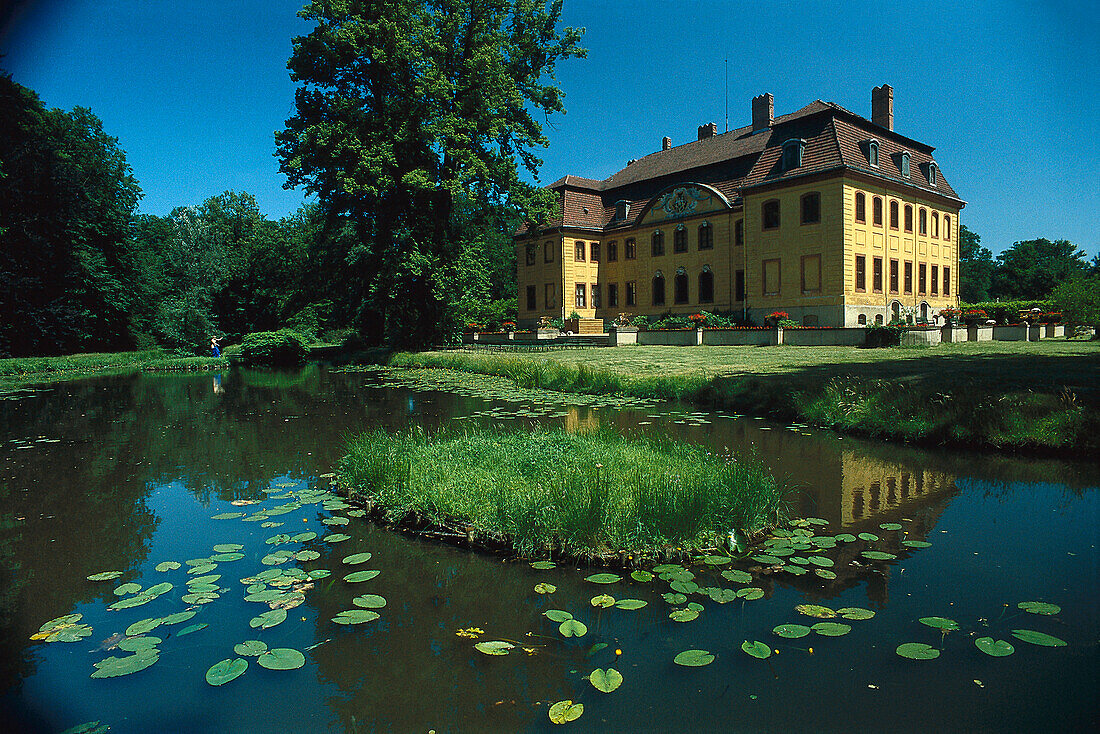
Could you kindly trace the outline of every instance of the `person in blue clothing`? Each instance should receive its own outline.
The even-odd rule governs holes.
[[[210,343],[212,355],[215,358],[219,358],[221,353],[219,343],[219,338],[215,336],[216,337],[211,337],[211,343]]]

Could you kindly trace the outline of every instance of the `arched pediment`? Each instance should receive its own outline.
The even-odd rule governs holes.
[[[715,188],[705,184],[686,182],[670,185],[653,197],[640,214],[638,220],[639,224],[651,224],[676,220],[697,215],[732,208],[728,198]]]

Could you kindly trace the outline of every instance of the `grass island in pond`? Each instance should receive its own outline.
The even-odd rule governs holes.
[[[668,550],[713,548],[732,528],[754,530],[776,523],[780,517],[781,488],[754,459],[718,455],[700,447],[667,440],[627,439],[606,430],[581,435],[559,430],[518,433],[470,428],[462,432],[429,433],[419,428],[394,434],[373,430],[354,439],[339,468],[340,483],[353,494],[365,494],[379,512],[395,522],[413,514],[430,524],[454,528],[472,527],[477,534],[510,543],[520,553],[530,555],[557,549],[573,556],[623,551],[656,555]]]

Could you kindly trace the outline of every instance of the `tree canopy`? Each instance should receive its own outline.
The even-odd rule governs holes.
[[[358,291],[362,306],[357,317],[363,332],[399,343],[425,343],[453,330],[469,302],[484,300],[490,291],[485,240],[514,226],[518,217],[541,220],[551,203],[549,193],[520,180],[519,165],[534,175],[541,163],[534,150],[548,144],[537,116],[563,112],[562,92],[552,81],[557,62],[584,55],[578,29],[558,30],[562,1],[521,0],[350,0],[338,3],[310,2],[300,14],[317,25],[308,36],[296,38],[288,67],[297,83],[296,113],[275,137],[288,187],[302,185],[332,213],[349,217],[358,241],[345,252],[350,281]]]
[[[995,263],[991,252],[988,248],[980,246],[981,236],[962,225],[959,231],[960,299],[964,302],[972,303],[990,300],[990,290]]]
[[[1050,240],[1042,238],[1017,242],[997,257],[997,264],[992,277],[991,294],[999,298],[1019,300],[1046,298],[1058,285],[1086,272],[1085,253],[1068,240]]]

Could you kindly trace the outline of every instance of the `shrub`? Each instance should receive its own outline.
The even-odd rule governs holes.
[[[877,325],[872,325],[867,328],[866,333],[865,346],[869,348],[889,347],[900,345],[903,331],[902,327],[891,325],[887,326]]]
[[[1067,320],[1074,325],[1085,325],[1100,326],[1100,274],[1091,276],[1078,278],[1058,286],[1052,294],[1052,300],[1060,306]]]
[[[290,329],[283,329],[275,332],[257,332],[246,335],[241,344],[241,358],[244,364],[262,366],[293,366],[303,364],[306,360],[306,340],[302,335]]]
[[[963,311],[974,310],[984,311],[987,319],[994,319],[1000,324],[1021,322],[1020,312],[1029,312],[1036,307],[1044,311],[1050,311],[1053,304],[1048,300],[1028,300],[1026,301],[1005,301],[985,302],[969,304],[962,304]]]

